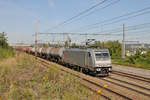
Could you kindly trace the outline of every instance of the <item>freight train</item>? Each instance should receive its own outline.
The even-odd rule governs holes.
[[[103,76],[107,76],[110,74],[108,73],[112,71],[112,69],[110,55],[108,49],[84,49],[70,48],[58,47],[60,48],[51,47],[47,48],[38,48],[37,51],[37,56],[51,61],[56,62],[58,63],[77,70],[86,73],[90,73],[97,76],[101,75]],[[35,48],[33,47],[34,48],[28,47],[30,48],[23,49],[24,51],[33,55],[35,54]]]

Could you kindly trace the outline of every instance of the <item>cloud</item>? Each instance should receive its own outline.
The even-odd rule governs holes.
[[[53,8],[54,6],[54,0],[48,0],[50,8]]]

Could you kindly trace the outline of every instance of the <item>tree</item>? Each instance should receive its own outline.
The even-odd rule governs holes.
[[[2,32],[1,34],[0,32],[0,47],[4,48],[8,48],[7,37],[6,38],[6,33]]]
[[[118,41],[106,41],[108,42],[95,41],[95,43],[91,44],[90,47],[95,48],[105,48],[109,49],[110,55],[114,57],[121,57],[121,43]]]
[[[99,41],[95,41],[95,43],[90,45],[90,47],[95,48],[104,48],[103,45],[103,43]]]
[[[65,47],[69,47],[69,45],[68,41],[65,41]]]
[[[49,46],[49,44],[44,43],[43,42],[42,47],[48,48]]]
[[[71,47],[73,48],[77,48],[79,47],[75,44],[77,43],[72,43]]]
[[[121,43],[118,41],[109,41],[105,43],[105,48],[108,48],[109,50],[111,55],[115,57],[121,57]]]

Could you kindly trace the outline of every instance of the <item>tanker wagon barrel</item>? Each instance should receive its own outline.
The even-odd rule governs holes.
[[[50,59],[51,57],[50,52],[52,48],[53,47],[50,47],[46,49],[46,57],[48,60],[52,60]]]
[[[46,52],[47,48],[42,48],[41,52],[41,56],[42,58],[46,58]]]
[[[34,55],[35,51],[35,47],[32,47],[31,50],[31,54]]]
[[[54,61],[56,62],[60,62],[61,60],[64,48],[63,47],[61,48],[53,48],[50,50],[50,54]]]
[[[43,56],[41,55],[42,51],[42,49],[44,48],[38,48],[37,51],[38,58],[39,57]]]

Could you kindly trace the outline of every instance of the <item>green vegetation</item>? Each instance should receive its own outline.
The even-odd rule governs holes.
[[[3,32],[4,33],[0,33],[0,59],[7,58],[14,56],[14,52],[12,48],[8,46],[6,34]]]
[[[90,47],[97,48],[105,48],[109,49],[110,54],[111,56],[116,58],[117,57],[121,57],[121,43],[118,41],[109,41],[105,42],[95,41],[95,43],[90,45]]]
[[[112,62],[115,64],[125,65],[130,66],[141,68],[148,69],[150,69],[150,50],[148,50],[146,54],[141,54],[141,51],[136,51],[138,52],[134,55],[127,57],[123,59],[124,58],[112,58]]]
[[[111,56],[116,58],[117,57],[121,57],[121,43],[118,41],[106,41],[108,42],[95,41],[94,43],[87,46],[83,46],[77,45],[74,43],[73,42],[71,47],[74,48],[83,48],[81,49],[90,48],[105,48],[109,49],[110,54]]]
[[[81,84],[79,83],[78,79],[70,75],[71,74],[61,72],[61,71],[53,66],[45,67],[41,64],[35,61],[35,59],[27,54],[16,52],[16,56],[11,58],[5,59],[4,61],[0,61],[0,98],[3,100],[99,100],[99,96],[95,93],[87,89]]]
[[[14,52],[12,48],[6,48],[8,49],[0,47],[0,59],[9,58],[9,57],[13,57],[15,53]]]
[[[4,33],[0,33],[0,47],[4,48],[8,48],[10,46],[8,46],[6,34],[3,32]]]

